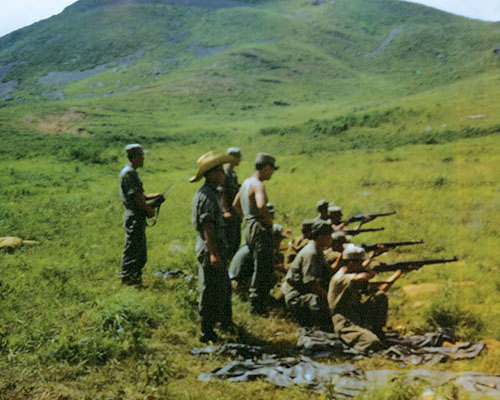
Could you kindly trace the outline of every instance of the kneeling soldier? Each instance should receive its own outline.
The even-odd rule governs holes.
[[[311,239],[307,245],[300,251],[292,263],[287,273],[282,289],[285,296],[285,302],[287,306],[297,318],[301,324],[308,325],[316,325],[331,331],[331,323],[329,318],[329,314],[327,300],[327,289],[329,280],[331,276],[331,270],[324,257],[323,250],[331,246],[331,237],[332,229],[329,221],[318,219],[312,224],[311,233]]]
[[[365,268],[367,263],[364,249],[351,243],[344,245],[342,256],[342,266],[331,279],[328,291],[328,303],[332,317],[333,329],[345,343],[361,351],[376,351],[383,348],[383,328],[387,322],[388,300],[385,292],[401,274],[400,270],[395,272],[393,276],[387,281],[377,285],[367,299],[363,299],[363,294],[367,292],[369,280],[376,276],[374,272]]]

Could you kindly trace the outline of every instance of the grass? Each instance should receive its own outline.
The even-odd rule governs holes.
[[[401,279],[392,289],[389,324],[408,333],[430,330],[445,322],[455,327],[461,340],[489,339],[490,349],[476,360],[439,365],[432,368],[499,373],[499,337],[498,217],[499,115],[495,100],[500,93],[497,58],[490,50],[498,45],[498,25],[448,15],[412,4],[390,1],[339,0],[318,7],[299,1],[252,1],[244,7],[210,10],[149,3],[97,8],[98,1],[78,2],[60,15],[0,39],[0,58],[8,62],[23,59],[6,77],[20,82],[11,100],[0,100],[0,170],[0,234],[38,240],[41,246],[0,254],[0,398],[87,399],[169,399],[326,398],[299,387],[280,389],[263,382],[238,383],[197,381],[198,375],[224,365],[230,358],[215,355],[203,360],[189,355],[189,350],[198,345],[197,283],[179,278],[164,280],[154,275],[157,270],[176,269],[196,275],[195,233],[190,223],[190,204],[197,186],[186,182],[195,173],[197,157],[209,150],[238,145],[245,156],[238,170],[240,180],[252,173],[254,155],[261,150],[276,155],[281,168],[265,186],[277,210],[277,221],[298,234],[302,218],[313,217],[316,201],[323,197],[343,207],[345,215],[396,210],[398,215],[371,223],[387,229],[355,239],[364,242],[425,239],[426,244],[393,252],[383,260],[459,256],[459,263],[426,267]],[[159,223],[148,231],[148,261],[144,274],[146,290],[122,287],[117,277],[123,244],[122,209],[118,196],[117,175],[125,163],[123,146],[137,141],[150,151],[140,175],[148,192],[161,192],[179,181],[162,208]],[[234,298],[235,321],[243,328],[239,341],[282,348],[295,345],[297,325],[278,312],[267,319],[251,316],[247,302]],[[108,63],[108,70],[83,80],[43,88],[38,79],[49,72],[84,70]],[[396,385],[365,394],[365,398],[410,398],[415,388]],[[415,298],[403,293],[405,285],[435,283],[440,289]],[[372,359],[355,363],[367,369],[398,368],[388,360]],[[397,27],[404,28],[382,52],[366,58]],[[64,90],[64,100],[44,101],[44,90]]]

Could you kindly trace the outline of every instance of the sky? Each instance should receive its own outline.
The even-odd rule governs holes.
[[[10,32],[32,24],[42,19],[48,18],[61,12],[67,6],[75,2],[75,0],[0,0],[0,37],[5,35]],[[460,15],[490,21],[500,21],[500,0],[413,0],[412,2],[423,4]]]

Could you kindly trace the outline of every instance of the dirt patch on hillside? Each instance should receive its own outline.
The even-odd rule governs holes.
[[[50,114],[41,116],[39,115],[26,115],[23,119],[23,121],[42,133],[53,134],[60,134],[67,133],[71,134],[89,136],[91,133],[82,128],[75,126],[75,125],[84,118],[84,113],[71,111],[64,114]]]

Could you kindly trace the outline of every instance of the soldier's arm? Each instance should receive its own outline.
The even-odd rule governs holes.
[[[241,192],[238,192],[233,202],[233,207],[240,216],[241,217],[243,217],[243,210],[242,212],[240,197],[241,199]]]
[[[161,196],[163,194],[157,193],[153,193],[151,194],[145,194],[144,197],[146,200],[153,200]]]
[[[137,206],[145,212],[148,217],[153,217],[155,214],[155,210],[146,203],[146,197],[141,193],[135,193],[134,198],[134,200]]]
[[[212,222],[207,222],[203,225],[202,230],[203,236],[207,244],[209,252],[210,259],[210,263],[212,267],[217,268],[221,266],[221,260],[216,243],[215,226]]]
[[[265,190],[265,186],[259,181],[254,187],[254,193],[256,205],[262,218],[262,222],[267,226],[272,227],[273,223],[272,219],[271,214],[267,208],[266,203],[267,205],[267,196]]]

